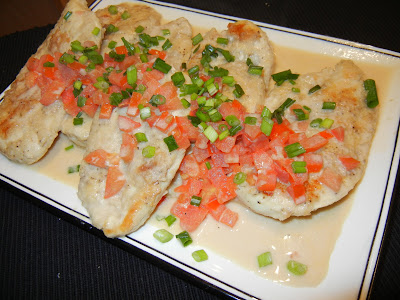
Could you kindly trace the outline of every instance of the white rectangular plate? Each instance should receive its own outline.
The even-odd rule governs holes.
[[[203,280],[233,296],[249,299],[257,298],[280,299],[319,299],[366,298],[375,268],[385,226],[399,161],[399,142],[398,138],[400,113],[400,86],[394,83],[400,82],[400,54],[394,52],[354,43],[276,26],[255,22],[266,31],[272,43],[286,47],[290,47],[316,54],[323,54],[331,57],[351,59],[357,62],[373,63],[393,70],[385,99],[381,99],[381,116],[375,139],[372,146],[369,161],[365,175],[354,196],[354,202],[332,254],[328,274],[320,285],[310,288],[297,288],[280,285],[259,276],[231,262],[227,259],[206,249],[210,258],[206,263],[195,263],[189,254],[194,250],[167,244],[162,245],[153,239],[152,235],[155,229],[151,224],[147,224],[138,231],[120,240],[147,252]],[[77,197],[75,188],[56,181],[32,169],[12,162],[0,156],[0,178],[54,207],[80,219],[85,222],[90,223],[88,215]],[[138,1],[151,5],[168,20],[186,16],[192,25],[201,27],[205,24],[210,24],[219,30],[225,29],[228,22],[238,20],[235,18],[154,1]],[[104,0],[93,3],[95,10],[121,1]]]

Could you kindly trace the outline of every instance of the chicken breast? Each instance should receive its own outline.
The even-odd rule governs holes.
[[[164,140],[168,135],[150,126],[136,117],[135,121],[140,122],[141,126],[132,132],[132,135],[139,132],[146,135],[148,142],[139,143],[134,152],[134,159],[127,164],[121,159],[118,166],[126,182],[120,192],[109,198],[105,199],[105,192],[107,176],[107,169],[94,166],[83,161],[80,168],[80,181],[78,189],[78,195],[89,214],[93,225],[103,230],[106,236],[113,237],[126,235],[138,229],[150,216],[165,193],[176,173],[185,154],[185,149],[178,149],[170,152]],[[122,141],[122,133],[118,126],[118,118],[126,115],[126,109],[114,109],[110,120],[99,119],[98,114],[94,119],[86,150],[87,154],[99,149],[119,155]],[[150,158],[143,157],[142,150],[147,146],[155,147],[155,155]]]
[[[16,79],[5,94],[4,99],[0,106],[0,151],[11,160],[21,163],[32,164],[44,156],[57,136],[61,128],[60,122],[66,114],[60,101],[56,101],[48,106],[42,105],[40,101],[42,92],[37,83],[32,86],[28,84],[29,71],[26,64],[21,70]],[[32,57],[38,59],[45,54],[53,55],[57,52],[65,52],[69,50],[71,42],[77,40],[82,43],[89,42],[99,46],[102,38],[102,31],[96,36],[91,33],[95,27],[101,27],[100,22],[93,12],[88,9],[85,0],[71,0],[66,6],[61,17],[42,45]],[[68,18],[63,18],[67,13],[71,13]]]
[[[234,56],[234,61],[228,62],[224,56],[220,54],[211,60],[210,65],[213,67],[220,67],[228,70],[230,75],[234,77],[236,83],[240,85],[245,94],[240,98],[241,103],[245,106],[248,112],[255,112],[258,106],[263,105],[270,79],[271,71],[274,64],[274,55],[273,50],[266,33],[250,21],[243,20],[235,23],[228,24],[228,29],[219,33],[218,31],[213,28],[204,35],[202,40],[199,44],[199,50],[192,55],[188,63],[188,68],[198,65],[202,68],[201,60],[203,56],[203,50],[208,45],[225,50],[229,51],[230,54]],[[262,67],[262,75],[253,75],[248,72],[250,61],[252,65]],[[222,92],[233,100],[233,87],[224,86]],[[217,38],[224,38],[228,40],[226,45],[217,42]]]
[[[335,137],[330,137],[328,142],[325,146],[314,152],[322,158],[324,167],[317,173],[307,173],[308,179],[305,185],[305,198],[303,203],[297,205],[287,191],[288,185],[279,181],[273,194],[265,194],[258,191],[256,187],[245,183],[238,186],[237,194],[240,201],[256,213],[281,220],[285,220],[291,216],[306,216],[317,209],[331,205],[348,194],[362,178],[367,162],[370,148],[377,124],[378,114],[377,108],[372,109],[367,107],[365,100],[367,95],[363,85],[363,73],[352,61],[342,61],[333,68],[328,68],[316,73],[300,75],[293,85],[287,81],[280,86],[276,86],[271,92],[265,103],[272,112],[277,108],[288,98],[295,99],[296,103],[311,109],[308,121],[295,122],[297,118],[288,108],[285,112],[285,117],[294,124],[291,128],[296,132],[304,132],[307,138],[321,132],[321,128],[314,128],[307,125],[310,120],[319,118],[323,120],[328,118],[334,121],[332,128],[344,128],[344,137],[343,141]],[[353,158],[360,162],[353,168],[346,168],[341,158]],[[322,109],[323,102],[335,102],[337,107],[333,110]],[[309,95],[309,90],[319,84],[320,89]],[[306,122],[306,130],[301,130],[299,126],[300,122]],[[294,85],[300,92],[291,91]],[[274,155],[274,159],[285,158]]]

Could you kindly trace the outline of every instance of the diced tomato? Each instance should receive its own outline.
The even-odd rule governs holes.
[[[61,96],[64,107],[64,110],[70,115],[74,117],[81,111],[81,108],[77,106],[77,102],[73,93],[73,86],[69,87],[63,92]]]
[[[113,106],[112,105],[108,103],[104,103],[101,107],[99,117],[101,119],[109,119],[111,116],[113,110]]]
[[[231,101],[233,102],[223,102],[218,109],[224,119],[228,116],[231,115],[235,115],[239,120],[243,120],[245,111],[244,107],[241,105],[239,101],[235,100]]]
[[[203,181],[193,178],[189,178],[186,184],[180,186],[174,189],[175,192],[182,193],[187,193],[190,195],[196,195],[196,196],[200,195],[203,185]]]
[[[335,128],[330,130],[330,131],[333,135],[338,141],[343,142],[344,140],[345,135],[345,131],[344,127],[340,126]]]
[[[94,104],[101,105],[106,104],[104,103],[109,103],[109,96],[101,91],[102,90],[96,90],[92,95],[91,97]]]
[[[283,183],[289,183],[290,176],[285,167],[284,167],[280,164],[276,162],[274,162],[273,166],[276,173],[277,174],[277,178]]]
[[[251,140],[253,140],[257,138],[258,136],[262,134],[262,132],[259,125],[254,125],[244,124],[245,129],[244,127],[245,132]]]
[[[223,153],[224,159],[224,161],[228,164],[239,164],[240,160],[239,150],[241,146],[235,145],[229,153]]]
[[[105,168],[110,166],[114,166],[118,164],[119,163],[119,159],[117,155],[113,153],[109,153],[106,151],[102,149],[97,149],[97,150],[90,152],[84,159],[86,162],[90,164],[101,168]]]
[[[323,165],[323,159],[321,155],[313,153],[304,153],[304,161],[306,162],[306,166],[309,173],[317,173],[322,169]]]
[[[290,185],[287,187],[287,191],[294,201],[296,205],[303,203],[306,201],[306,194],[305,196],[306,190],[304,185]]]
[[[190,120],[185,116],[185,117],[176,116],[175,118],[177,125],[181,132],[187,136],[191,142],[195,142],[199,134],[199,130],[191,124]]]
[[[294,133],[290,134],[287,142],[288,144],[292,144],[298,142],[303,139],[307,137],[306,136],[304,132],[300,132],[302,133]]]
[[[214,200],[205,205],[211,215],[215,220],[224,224],[230,227],[235,227],[233,226],[237,223],[238,217],[238,213],[234,212],[228,208],[223,204],[220,204],[218,201]]]
[[[276,189],[277,176],[276,172],[273,170],[262,170],[258,172],[257,183],[256,181],[256,186],[259,191],[266,192],[272,192]]]
[[[333,137],[333,134],[328,130],[324,130],[320,132],[319,131],[319,135],[320,135],[324,138],[328,140],[329,139]]]
[[[339,157],[339,159],[346,169],[350,171],[356,168],[360,165],[360,161],[357,160],[351,157],[345,156],[347,157]]]
[[[134,151],[137,145],[136,139],[133,138],[133,136],[127,133],[123,133],[122,136],[122,143],[120,149],[120,154],[119,154],[122,160],[124,160],[126,163],[131,162],[134,156]]]
[[[127,76],[124,75],[124,72],[118,72],[115,70],[113,70],[109,75],[109,77],[108,78],[111,84],[116,85],[121,88],[127,83]]]
[[[198,164],[193,154],[190,154],[185,156],[179,168],[181,172],[182,172],[192,177],[196,177],[199,175],[200,169]]]
[[[152,71],[147,71],[143,72],[143,80],[146,85],[147,85],[147,81],[152,80],[158,81],[157,82],[163,78],[164,78],[164,73],[161,72],[155,69],[150,70]],[[158,82],[158,86],[160,85]]]
[[[95,115],[97,111],[98,107],[98,105],[92,103],[92,104],[87,103],[89,102],[87,101],[91,99],[90,97],[86,102],[84,106],[82,107],[81,108],[82,111],[86,113],[89,117],[93,118]]]
[[[217,139],[214,144],[219,150],[225,153],[229,153],[233,148],[235,146],[236,138],[237,137],[232,136],[228,136],[222,140]]]
[[[322,173],[318,180],[325,185],[337,193],[340,190],[342,182],[342,177],[333,170],[330,168],[325,168]]]
[[[43,69],[43,73],[46,77],[51,79],[55,79],[55,75],[56,67],[44,67]]]
[[[220,153],[213,153],[212,152],[211,157],[213,164],[214,167],[221,167],[225,168],[230,166],[225,162],[224,155],[225,154],[218,152]],[[211,147],[210,149],[212,149]]]
[[[268,170],[273,169],[273,160],[269,154],[264,150],[262,149],[258,149],[252,154],[253,158],[254,164],[258,170]]]
[[[137,55],[132,55],[130,56],[126,56],[124,60],[123,61],[119,63],[120,70],[125,70],[129,67],[133,65],[136,65],[139,61],[139,59]]]
[[[208,210],[200,205],[199,207],[190,204],[190,197],[189,199],[189,203],[185,203],[175,202],[171,209],[171,213],[179,218],[181,228],[189,232],[193,232],[203,221],[208,214]]]
[[[158,114],[157,116],[153,110],[151,110],[150,113],[150,117],[147,118],[146,121],[149,125],[150,127],[154,127],[155,124],[158,120]]]
[[[29,71],[34,72],[32,71],[36,71],[36,68],[37,70],[39,60],[38,59],[33,57],[32,55],[28,60],[26,64],[27,67]]]
[[[308,138],[306,138],[300,141],[300,143],[307,152],[312,152],[317,150],[321,148],[326,145],[329,141],[330,140],[326,139],[319,134],[319,133],[316,134]]]
[[[224,170],[220,167],[215,167],[215,166],[209,170],[208,171],[208,177],[213,185],[218,188],[218,192],[217,196],[219,203],[223,203],[232,199],[236,197],[236,186],[233,182],[233,180],[232,176],[228,178],[225,174]]]
[[[70,69],[79,71],[80,70],[85,69],[86,67],[85,65],[80,63],[76,61],[74,61],[74,62],[67,65]]]
[[[118,119],[118,125],[120,130],[125,132],[130,133],[135,129],[141,127],[141,123],[135,121],[128,117],[124,116],[119,116]]]
[[[126,182],[125,177],[124,179],[124,174],[120,171],[119,166],[110,166],[108,170],[106,181],[104,198],[106,199],[111,197],[115,195],[122,189]]]
[[[295,132],[290,128],[288,123],[286,119],[285,122],[280,123],[282,124],[274,123],[270,136],[270,139],[271,141],[277,139],[278,139],[284,143],[288,140],[290,134],[292,134]]]
[[[87,73],[89,77],[93,83],[97,82],[97,78],[103,76],[103,74],[107,72],[105,68],[104,67],[100,65],[96,65],[94,69]]]
[[[61,94],[64,92],[65,88],[65,84],[62,82],[55,80],[54,80],[47,86],[43,89],[42,88],[42,93],[40,102],[44,105],[46,106],[51,104],[56,101],[56,100],[61,98]]]
[[[170,127],[175,123],[175,117],[166,111],[165,110],[158,118],[158,119],[155,124],[155,127],[159,129],[159,130],[163,132],[167,132]]]
[[[37,84],[36,83],[39,77],[41,77],[40,74],[34,71],[33,71],[26,73],[25,81],[27,85],[30,88]]]
[[[154,49],[149,49],[148,53],[152,55],[156,55],[157,56],[161,59],[164,60],[166,57],[167,53],[164,51],[162,51]]]
[[[208,148],[204,149],[201,149],[195,146],[194,146],[192,150],[193,152],[194,157],[195,157],[197,162],[199,162],[199,163],[203,161],[211,156],[211,153],[210,153]]]
[[[130,98],[128,107],[127,111],[127,115],[132,116],[132,117],[138,115],[139,113],[138,105],[140,101],[142,98],[142,94],[137,92],[133,92],[131,98]]]
[[[200,149],[206,149],[208,148],[209,140],[203,133],[198,133],[197,138],[195,144],[196,147]],[[192,126],[191,124],[190,126]]]
[[[115,47],[115,52],[120,55],[122,54],[127,55],[128,55],[128,53],[127,49],[124,45],[120,45],[122,46]]]
[[[182,149],[186,149],[190,147],[190,142],[186,135],[185,135],[178,129],[174,129],[172,133],[179,148]]]

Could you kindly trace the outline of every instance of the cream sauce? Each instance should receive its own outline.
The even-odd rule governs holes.
[[[292,218],[285,222],[281,222],[255,214],[235,201],[228,203],[228,207],[239,213],[240,220],[233,229],[218,223],[208,216],[206,220],[192,235],[195,244],[201,247],[209,249],[229,259],[233,262],[266,278],[283,284],[295,286],[315,286],[322,282],[328,271],[330,257],[342,229],[343,224],[351,208],[353,201],[351,195],[331,206],[320,210],[309,217]],[[61,135],[46,157],[32,167],[38,171],[50,177],[76,187],[79,181],[78,173],[68,174],[68,167],[79,164],[83,156],[84,150],[76,146],[71,150],[67,151],[63,149],[71,144],[65,136]],[[305,73],[318,71],[325,67],[332,67],[341,59],[324,55],[319,55],[275,45],[276,61],[274,72],[282,71],[290,68],[294,73]],[[360,62],[356,62],[363,70],[368,78],[375,79],[381,101],[386,101],[385,91],[389,85],[393,70],[388,67]],[[167,216],[176,196],[172,193],[159,206],[149,221],[153,225],[166,228],[165,222],[156,221],[159,216]],[[308,265],[308,272],[302,276],[291,275],[286,268],[286,264],[289,259],[293,259]],[[274,264],[260,269],[257,264],[257,255],[270,250]],[[168,230],[175,234],[180,232],[178,221]]]

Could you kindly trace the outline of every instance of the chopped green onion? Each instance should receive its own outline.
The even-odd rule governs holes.
[[[185,99],[183,98],[179,101],[181,101],[182,105],[185,109],[190,107],[192,105]]]
[[[326,118],[323,120],[322,121],[319,126],[321,128],[330,129],[334,122],[334,120],[327,118]]]
[[[311,112],[311,108],[307,107],[309,106],[304,106],[302,107],[310,113]]]
[[[82,96],[78,96],[77,102],[77,106],[80,107],[81,107],[85,106],[87,98],[86,100],[86,98]]]
[[[240,125],[237,125],[237,126],[230,128],[229,131],[230,135],[233,136],[241,130],[244,128]]]
[[[153,66],[153,68],[162,72],[165,74],[167,74],[170,70],[172,67],[165,62],[165,61],[159,58],[157,58],[154,63]]]
[[[146,134],[141,132],[137,132],[139,133],[135,133],[135,137],[138,143],[143,142],[148,142],[148,140]]]
[[[208,256],[206,252],[202,249],[200,250],[194,251],[192,254],[192,256],[196,262],[200,262],[204,261],[208,259]]]
[[[247,177],[246,173],[242,172],[239,172],[235,174],[233,182],[238,185],[243,183],[245,182]]]
[[[78,80],[76,80],[73,85],[74,89],[80,90],[82,86],[82,81]]]
[[[130,43],[123,37],[121,39],[129,54],[130,55],[134,55],[135,53],[135,47]]]
[[[94,63],[95,64],[102,64],[104,60],[102,55],[101,55],[97,52],[93,50],[92,50],[88,52],[87,51],[86,55],[90,61]]]
[[[266,117],[263,117],[262,120],[260,127],[260,130],[267,136],[269,136],[271,134],[274,123],[272,120]]]
[[[66,151],[70,150],[74,148],[74,145],[72,144],[66,147],[65,148],[64,150]]]
[[[172,239],[174,235],[169,232],[165,229],[159,229],[153,233],[153,237],[155,238],[162,243],[164,243],[168,242]]]
[[[211,142],[212,143],[214,143],[217,139],[219,136],[218,134],[212,126],[209,126],[205,129],[204,134]]]
[[[219,140],[223,140],[224,139],[230,135],[230,131],[227,129],[223,131],[219,134],[219,137],[218,135]]]
[[[269,265],[272,264],[272,257],[271,252],[266,252],[261,254],[257,257],[257,259],[259,268],[261,268]]]
[[[317,118],[315,119],[310,122],[310,126],[314,128],[319,127],[320,127],[320,125],[322,121],[322,120],[321,118]]]
[[[304,109],[293,109],[293,111],[296,116],[297,120],[301,121],[302,120],[308,120],[309,116],[302,110]]]
[[[289,158],[292,158],[297,156],[306,152],[306,151],[303,147],[299,142],[295,142],[297,143],[290,144],[284,147],[285,152],[286,152]]]
[[[248,57],[246,60],[247,67],[248,66],[254,65],[253,64],[252,60]]]
[[[310,89],[308,93],[309,94],[311,94],[319,90],[320,89],[322,88],[318,85],[316,85]]]
[[[334,110],[336,106],[336,102],[323,102],[322,110],[323,109]]]
[[[263,66],[262,68],[262,66],[258,66],[250,65],[248,69],[248,73],[254,75],[262,75]]]
[[[43,67],[55,67],[55,64],[49,61],[48,61],[44,63],[43,62]]]
[[[200,43],[203,39],[202,35],[200,33],[198,34],[192,38],[192,45],[194,46]]]
[[[234,127],[240,125],[240,120],[234,115],[228,115],[227,117],[226,115],[225,121],[232,127]]]
[[[217,39],[217,43],[225,45],[229,44],[228,43],[228,39],[226,38],[218,37]]]
[[[174,73],[171,77],[171,79],[175,86],[179,87],[183,85],[185,81],[185,78],[182,72],[178,72]]]
[[[169,215],[163,219],[167,222],[168,226],[170,226],[176,221],[176,217],[173,215],[171,214]]]
[[[276,119],[279,125],[280,124],[281,124],[283,120],[282,119],[283,113],[284,115],[284,110],[291,106],[297,100],[290,99],[292,98],[288,98],[283,102],[285,103],[282,103],[280,107],[279,107],[272,113],[272,117]]]
[[[239,98],[245,94],[242,88],[239,84],[235,84],[234,86],[235,88],[233,92],[234,96],[237,98]]]
[[[216,67],[212,70],[210,70],[208,71],[208,75],[209,75],[213,77],[221,77],[228,76],[229,72],[228,70],[221,67],[222,68]]]
[[[264,105],[261,115],[262,119],[263,118],[265,117],[271,119],[272,115],[272,112],[265,106]]]
[[[148,58],[147,54],[143,53],[139,55],[141,62],[144,63],[148,62]]]
[[[208,162],[205,162],[205,164],[208,170],[210,170],[212,168],[210,162],[206,161]]]
[[[222,49],[220,48],[216,48],[216,50],[222,54],[227,62],[231,62],[235,61],[235,57],[227,50]]]
[[[92,30],[92,34],[96,36],[100,33],[100,28],[96,27]]]
[[[304,161],[293,161],[291,165],[294,173],[306,173],[307,171],[306,166],[306,162]]]
[[[206,88],[207,90],[210,95],[211,96],[215,95],[218,91],[218,90],[215,84],[213,83],[209,83],[211,84],[206,85]]]
[[[186,231],[184,231],[182,232],[177,235],[176,234],[176,238],[180,240],[183,246],[185,247],[191,244],[193,241],[188,232]]]
[[[68,167],[68,174],[76,173],[79,172],[80,168],[80,165],[78,165],[74,166]]]
[[[130,86],[135,87],[136,87],[137,75],[137,70],[135,66],[133,65],[128,67],[126,72],[127,76],[127,81]]]
[[[290,260],[287,264],[287,268],[289,271],[295,275],[304,275],[307,271],[307,266],[299,262],[292,260]]]
[[[200,118],[193,116],[188,115],[187,118],[189,119],[191,123],[194,127],[198,127],[198,126],[201,122]]]
[[[204,122],[202,122],[198,125],[198,130],[199,128],[200,132],[204,132],[208,125]]]
[[[271,75],[272,79],[276,82],[277,85],[281,85],[285,80],[295,80],[298,78],[299,74],[293,74],[290,69],[288,70],[287,70],[277,73]]]
[[[194,206],[198,206],[197,207],[200,205],[202,198],[198,196],[193,195],[191,198],[190,204]]]
[[[119,28],[112,24],[109,24],[106,28],[106,33],[114,33],[119,31]]]
[[[170,34],[170,30],[168,29],[163,29],[162,32],[163,35],[165,36]]]
[[[121,16],[122,19],[125,20],[131,17],[128,11],[124,11]]]
[[[142,107],[144,108],[140,109],[140,117],[143,121],[144,120],[148,118],[151,117],[151,112],[150,107]]]
[[[166,103],[166,99],[165,96],[164,96],[160,94],[157,94],[152,96],[149,102],[152,106],[159,107],[157,106],[162,105]]]
[[[150,158],[154,157],[156,149],[156,148],[152,146],[148,146],[142,149],[142,153],[143,157]]]
[[[75,126],[84,124],[83,123],[83,118],[80,116],[82,116],[82,112],[79,112],[73,120],[73,125]]]
[[[235,82],[234,77],[232,76],[223,76],[222,79],[222,83],[225,84],[232,86]]]
[[[222,116],[220,112],[216,109],[214,109],[209,112],[209,115],[212,122],[218,122],[222,120]]]
[[[140,26],[136,27],[135,31],[136,33],[140,33],[143,32],[144,28],[143,26],[139,25]]]
[[[201,121],[205,122],[209,122],[211,119],[209,115],[207,114],[209,113],[205,113],[199,109],[196,111],[196,115]]]
[[[110,41],[108,45],[108,48],[113,49],[116,47],[117,43],[116,41]]]
[[[113,15],[117,14],[118,12],[118,10],[117,6],[113,5],[110,5],[108,8],[108,12]]]
[[[375,81],[372,79],[368,79],[364,81],[364,88],[367,92],[367,95],[366,99],[367,105],[369,108],[373,108],[377,106],[379,103],[376,86]]]
[[[60,57],[59,61],[60,63],[65,64],[73,63],[75,61],[75,57],[73,55],[66,53],[65,53]]]
[[[162,48],[164,51],[172,47],[172,44],[169,39],[167,39],[162,46]]]
[[[255,117],[247,116],[245,119],[244,123],[247,124],[251,125],[255,125],[257,122],[257,118]]]
[[[292,91],[292,92],[296,93],[300,93],[300,89],[298,88],[294,88],[293,86]]]
[[[165,138],[164,137],[164,142],[165,142],[169,150],[169,152],[173,152],[171,151],[178,149],[179,147],[173,135],[171,135],[169,136]]]
[[[69,18],[72,14],[72,12],[71,11],[67,11],[63,18],[66,20],[70,19]]]
[[[85,55],[81,55],[83,56],[80,56],[78,60],[80,62],[78,63],[86,64],[88,60],[88,57]]]
[[[110,104],[114,106],[118,106],[120,103],[121,105],[121,103],[123,99],[123,95],[120,93],[114,93],[116,92],[112,93],[109,97],[110,101]]]

